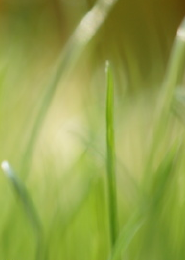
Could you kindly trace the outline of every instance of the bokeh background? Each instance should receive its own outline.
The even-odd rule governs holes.
[[[86,110],[85,101],[95,94],[100,100],[104,91],[102,84],[104,64],[107,59],[112,62],[119,95],[124,95],[125,91],[133,94],[138,93],[143,89],[151,90],[159,88],[163,79],[169,55],[176,31],[185,13],[185,5],[183,0],[171,1],[123,1],[119,0],[114,6],[98,32],[92,40],[89,47],[81,56],[76,67],[70,75],[66,84],[71,86],[63,98],[63,89],[59,86],[53,102],[54,110],[50,127],[54,127],[56,121],[64,121],[64,117],[69,119],[77,114],[75,106],[80,110]],[[6,145],[2,145],[0,158],[8,158],[13,155],[13,159],[17,163],[20,152],[15,153],[13,148],[16,147],[20,149],[28,135],[30,125],[35,115],[34,109],[42,97],[44,89],[49,81],[51,72],[58,57],[84,15],[91,9],[95,2],[90,0],[68,1],[57,0],[45,1],[18,1],[0,0],[0,53],[1,57],[0,62],[1,94],[1,138]]]
[[[157,94],[160,90],[165,73],[170,53],[177,29],[185,14],[185,2],[181,0],[118,0],[108,14],[101,27],[85,49],[66,78],[61,79],[36,136],[35,142],[29,155],[29,163],[24,165],[27,160],[27,150],[40,107],[44,106],[43,100],[44,94],[55,70],[56,62],[85,14],[97,3],[93,0],[0,0],[0,160],[9,160],[19,176],[28,188],[41,218],[46,234],[46,244],[45,259],[52,260],[64,259],[69,260],[91,260],[107,259],[108,250],[105,193],[105,164],[104,160],[105,150],[105,77],[104,72],[105,60],[110,60],[115,80],[115,127],[118,167],[118,198],[120,209],[120,226],[128,220],[137,202],[137,190],[134,184],[140,181],[146,160],[148,145],[152,135],[153,113],[156,104]],[[34,259],[34,236],[18,201],[7,179],[1,173],[0,178],[0,204],[1,209],[0,232],[0,258],[8,260]],[[184,231],[182,215],[174,208],[174,215],[166,219],[157,215],[159,222],[158,230],[166,223],[166,231],[162,230],[164,246],[159,246],[159,235],[148,223],[133,243],[129,259],[182,259],[183,253],[176,254],[176,249],[181,246],[183,240],[175,221],[178,217],[179,224]],[[161,153],[170,145],[180,127],[178,123],[173,121],[171,128],[168,132]],[[174,240],[167,241],[168,227],[172,225],[171,236]],[[147,244],[145,251],[145,242],[153,233],[153,242]],[[184,193],[182,185],[179,198],[183,200]],[[131,172],[129,177],[121,172]],[[73,57],[70,57],[69,64],[73,64]],[[176,204],[170,196],[172,205]],[[170,206],[165,215],[170,213]],[[180,177],[183,184],[184,177]],[[141,241],[138,246],[137,241]]]

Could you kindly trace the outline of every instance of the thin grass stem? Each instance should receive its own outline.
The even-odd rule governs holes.
[[[17,176],[14,170],[11,166],[8,161],[3,161],[2,164],[2,168],[5,174],[6,175],[13,186],[13,188],[20,199],[23,206],[23,208],[26,214],[32,228],[34,232],[36,244],[35,256],[35,260],[40,260],[41,258],[43,242],[42,226],[38,215],[32,200],[26,187]]]
[[[113,100],[114,96],[113,91],[113,79],[109,64],[107,61],[106,66],[107,93],[106,102],[106,136],[107,156],[107,160],[106,158],[107,166],[107,179],[108,193],[109,221],[110,237],[111,247],[113,248],[114,245],[117,237],[117,225],[118,227],[117,218],[117,201],[116,190],[115,169],[115,153],[114,132],[113,111]]]

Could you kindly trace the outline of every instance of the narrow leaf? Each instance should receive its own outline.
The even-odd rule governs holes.
[[[106,112],[106,134],[107,156],[107,174],[108,196],[109,216],[109,220],[110,236],[111,246],[113,247],[115,243],[117,235],[117,204],[116,193],[115,172],[115,154],[114,133],[113,112],[113,100],[114,96],[113,91],[113,79],[109,64],[107,61],[106,65],[106,69],[107,89]]]

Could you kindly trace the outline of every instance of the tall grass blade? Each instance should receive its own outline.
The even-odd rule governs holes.
[[[148,196],[141,197],[138,203],[138,207],[126,224],[122,229],[113,249],[109,260],[115,260],[119,259],[121,255],[123,255],[122,259],[126,259],[125,254],[130,244],[137,233],[142,227],[149,218],[155,218],[158,213],[159,215],[160,210],[160,206],[164,206],[164,200],[168,185],[174,180],[171,178],[174,171],[178,164],[180,155],[181,147],[176,142],[167,153],[160,163],[159,167],[154,174],[155,177],[151,187],[150,188]],[[151,229],[149,233],[150,237],[146,239],[146,244],[151,240],[152,232],[154,228],[154,224],[150,224]]]
[[[37,212],[33,203],[25,186],[20,180],[11,166],[8,161],[3,161],[2,164],[2,168],[5,174],[11,182],[16,193],[20,199],[27,216],[29,220],[35,235],[36,241],[36,249],[35,258],[36,260],[40,260],[41,256],[42,248],[43,244],[42,237],[42,227]]]
[[[181,24],[177,32],[174,44],[172,50],[166,74],[162,92],[160,113],[162,119],[161,120],[165,117],[168,117],[169,110],[170,110],[177,85],[182,79],[184,71],[185,61],[185,19],[184,19]]]
[[[184,68],[185,62],[185,18],[181,24],[178,30],[173,46],[170,57],[166,74],[163,86],[161,95],[157,109],[157,120],[153,135],[152,146],[150,149],[148,160],[144,176],[144,183],[150,176],[149,172],[152,172],[152,167],[154,156],[158,149],[162,139],[163,139],[170,113],[174,98],[176,88],[179,80],[182,80],[183,75],[182,73]]]
[[[107,174],[108,196],[109,216],[109,220],[110,236],[111,246],[113,247],[115,243],[117,235],[117,224],[118,226],[117,219],[117,206],[116,191],[115,170],[115,151],[114,136],[114,132],[113,111],[113,100],[114,96],[113,91],[113,79],[109,64],[107,61],[106,66],[106,72],[107,88],[106,109],[106,134],[107,156]]]
[[[23,156],[21,173],[28,174],[30,168],[29,166],[35,144],[35,142],[44,119],[46,115],[52,100],[55,93],[60,79],[64,78],[75,66],[80,56],[88,44],[97,32],[102,25],[106,19],[110,11],[114,5],[118,0],[99,0],[95,5],[82,19],[71,38],[69,40],[65,47],[62,51],[58,61],[50,83],[46,89],[45,93],[42,99],[41,99],[39,111],[36,117],[35,121],[27,147],[25,152],[25,156]]]
[[[115,260],[120,259],[120,258],[120,255],[124,255],[128,247],[134,237],[139,230],[143,225],[145,223],[146,217],[141,214],[140,211],[136,211],[133,215],[133,216],[124,227],[121,231],[119,236],[117,240],[110,256],[108,259],[109,260]],[[124,259],[124,256],[123,257],[122,259]]]

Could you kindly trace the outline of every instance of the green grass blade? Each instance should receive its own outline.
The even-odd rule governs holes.
[[[153,139],[149,154],[148,161],[146,166],[145,173],[143,177],[145,182],[150,176],[149,172],[152,172],[152,169],[154,156],[157,152],[160,144],[163,139],[169,117],[175,94],[175,90],[177,86],[179,81],[182,80],[183,75],[183,71],[185,63],[185,18],[181,24],[178,30],[171,53],[166,74],[163,86],[161,95],[157,109],[157,120],[153,135]]]
[[[122,229],[113,249],[109,260],[115,260],[119,259],[121,255],[124,255],[122,259],[126,259],[125,256],[126,251],[135,236],[145,223],[148,220],[152,219],[151,223],[153,223],[153,218],[158,214],[161,213],[161,209],[164,205],[165,196],[167,193],[169,187],[173,180],[173,175],[174,171],[178,164],[180,156],[181,146],[179,146],[179,143],[175,143],[167,153],[160,163],[159,167],[154,174],[153,182],[149,192],[148,196],[142,197],[138,203],[138,207],[126,224]],[[154,229],[154,224],[151,224],[150,227],[151,229],[149,233],[150,237],[146,239],[146,244],[151,241],[151,237],[155,228]]]
[[[107,89],[106,110],[106,134],[107,156],[107,176],[108,194],[109,216],[109,220],[110,236],[111,246],[113,247],[115,243],[117,235],[117,206],[116,191],[115,170],[115,154],[114,133],[113,112],[113,100],[114,96],[113,91],[113,79],[109,64],[107,61],[106,65],[106,69]]]
[[[40,103],[40,107],[37,115],[35,121],[29,141],[26,148],[25,155],[23,156],[21,173],[28,174],[30,167],[30,162],[34,148],[37,137],[52,100],[57,88],[59,81],[63,78],[70,73],[75,66],[85,48],[92,39],[96,34],[104,22],[113,6],[119,0],[99,0],[91,10],[83,17],[71,38],[69,40],[65,47],[62,51],[58,61],[56,65],[56,69],[51,79],[50,83],[46,89],[45,93]]]
[[[136,234],[143,225],[145,223],[146,217],[142,217],[144,216],[139,212],[141,211],[136,211],[135,214],[133,214],[132,218],[128,222],[121,231],[119,236],[112,251],[111,255],[108,260],[116,260],[120,258],[120,255],[125,253],[129,245]],[[125,257],[121,258],[124,259],[124,258]]]
[[[155,243],[158,243],[158,237],[161,237],[161,242],[159,242],[163,244],[163,253],[166,257],[166,259],[174,259],[173,251],[171,245],[172,241],[176,241],[173,237],[167,236],[164,240],[165,235],[168,234],[169,228],[171,224],[171,220],[173,219],[169,214],[167,209],[170,202],[171,202],[172,197],[176,195],[174,191],[178,181],[178,168],[180,164],[182,157],[182,140],[176,140],[175,142],[166,154],[160,163],[157,169],[153,174],[153,180],[151,186],[149,187],[148,202],[148,208],[147,217],[148,215],[147,224],[147,231],[145,234],[145,247],[149,252]],[[171,208],[173,208],[173,203],[171,203]],[[172,210],[170,208],[169,212]],[[167,229],[167,231],[164,230]]]
[[[155,206],[164,205],[163,199],[168,187],[169,187],[173,180],[174,176],[175,169],[176,169],[178,164],[182,149],[182,141],[176,140],[176,141],[168,151],[158,167],[155,173],[154,172],[153,180],[152,184],[150,188],[151,195],[149,196],[151,197],[153,202],[154,211],[155,213],[156,209]]]
[[[172,110],[173,111],[175,116],[184,124],[185,122],[185,117],[184,113],[185,107],[185,95],[184,88],[182,87],[180,87],[176,90],[173,103]]]
[[[170,59],[168,65],[167,72],[165,78],[160,102],[159,107],[159,125],[164,125],[169,116],[169,112],[171,108],[173,100],[175,94],[175,90],[180,80],[182,80],[185,63],[185,19],[184,19],[181,24],[177,32],[174,44],[171,52]]]
[[[42,249],[42,227],[37,212],[33,203],[25,186],[17,176],[15,172],[11,166],[7,161],[3,161],[2,164],[2,168],[5,174],[13,185],[13,188],[20,199],[26,214],[33,229],[35,235],[36,241],[36,253],[35,258],[36,260],[40,260]]]

